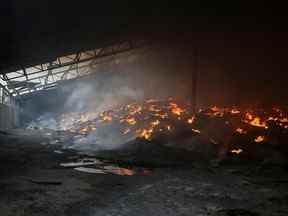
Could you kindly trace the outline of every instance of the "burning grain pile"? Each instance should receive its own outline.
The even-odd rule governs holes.
[[[170,147],[183,149],[191,151],[202,151],[204,146],[213,146],[216,152],[215,156],[223,160],[227,155],[248,158],[255,158],[255,154],[265,158],[262,153],[274,151],[285,153],[287,148],[285,143],[288,138],[288,114],[280,109],[274,108],[270,111],[259,109],[242,109],[234,107],[230,108],[220,108],[215,106],[211,108],[199,109],[197,113],[193,113],[191,107],[188,103],[182,102],[170,98],[162,101],[150,99],[142,103],[133,103],[121,106],[99,113],[88,112],[86,113],[70,113],[62,115],[59,122],[62,129],[73,135],[69,143],[64,145],[69,148],[80,150],[108,150],[117,149],[136,140],[140,140],[151,143],[159,143]]]

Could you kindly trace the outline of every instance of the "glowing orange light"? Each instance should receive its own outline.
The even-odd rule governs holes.
[[[103,119],[104,122],[112,122],[113,120],[114,119],[110,116],[104,116]]]
[[[169,124],[167,127],[168,132],[169,131],[173,130],[172,129],[172,128]]]
[[[216,106],[212,107],[211,110],[215,112],[219,112],[221,110]]]
[[[143,107],[139,106],[135,108],[134,108],[130,111],[130,115],[135,116],[133,115],[140,114],[142,112],[142,108]]]
[[[155,127],[159,125],[160,123],[160,121],[158,120],[155,121],[150,124]]]
[[[133,170],[129,169],[121,168],[120,170],[120,174],[124,176],[131,176],[135,175],[135,172]]]
[[[195,116],[193,116],[193,117],[187,120],[188,125],[189,124],[193,124],[195,120]]]
[[[244,151],[241,149],[235,149],[231,151],[231,153],[236,154],[238,155],[242,153]]]
[[[257,143],[261,143],[261,142],[265,141],[265,137],[263,136],[258,136],[254,141]]]
[[[267,128],[267,125],[263,122],[260,121],[262,120],[258,117],[255,117],[253,121],[250,122],[250,123],[252,126],[261,127]]]
[[[231,114],[240,114],[242,112],[238,110],[234,108],[234,109],[231,110]]]
[[[140,132],[139,137],[143,138],[147,140],[151,140],[152,132],[153,134],[153,129],[147,129],[149,130],[145,129],[141,131]]]
[[[179,107],[178,106],[178,105],[174,103],[170,103],[171,108],[171,112],[174,114],[179,116],[183,114],[182,113],[185,111]]]
[[[86,128],[84,128],[80,130],[82,131],[80,132],[84,133],[88,132],[88,129]]]
[[[203,132],[200,124],[200,128],[194,129],[194,125],[196,118],[191,110],[190,106],[186,106],[181,107],[176,103],[174,99],[171,98],[166,101],[159,101],[152,99],[140,104],[134,103],[122,106],[112,107],[107,111],[101,113],[97,112],[81,113],[75,113],[63,114],[60,124],[67,130],[73,133],[77,133],[84,136],[96,130],[101,127],[103,123],[121,123],[120,128],[120,134],[124,135],[129,134],[133,134],[144,139],[150,140],[159,134],[156,133],[162,132],[167,134],[177,130],[177,127],[181,127],[182,123],[188,127],[190,123],[189,129],[191,133],[198,134]],[[270,125],[268,122],[283,128],[288,129],[288,117],[286,112],[276,109],[270,113],[260,109],[253,109],[246,110],[235,107],[229,108],[230,107],[222,108],[216,106],[206,109],[200,109],[199,112],[210,118],[228,117],[220,121],[224,124],[225,123],[234,128],[234,123],[233,119],[240,120],[252,126],[267,129]],[[251,128],[240,124],[234,130],[235,133],[242,134],[247,134]],[[263,142],[268,139],[268,137],[260,136],[252,139],[252,141],[259,143]],[[234,155],[241,151],[238,149],[235,149]],[[213,140],[209,140],[215,144],[218,143]]]
[[[240,134],[247,134],[247,133],[244,129],[240,128],[239,128],[235,130],[237,131],[235,132],[238,132]]]
[[[249,113],[246,113],[245,117],[247,118],[245,119],[252,120],[253,120],[253,115]]]
[[[201,131],[196,129],[192,129],[193,132],[196,133],[201,134]]]
[[[133,125],[137,124],[137,120],[136,122],[135,118],[128,118],[127,120],[126,118],[126,122],[130,125]]]

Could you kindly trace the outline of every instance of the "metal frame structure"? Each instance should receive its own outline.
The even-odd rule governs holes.
[[[6,95],[9,94],[9,96],[19,96],[30,93],[36,91],[57,87],[62,81],[73,79],[93,73],[92,66],[100,62],[96,60],[103,58],[112,56],[142,47],[147,43],[143,41],[125,41],[120,43],[110,46],[93,50],[79,52],[74,54],[60,57],[57,58],[53,61],[41,64],[26,68],[22,68],[16,71],[0,75],[2,82],[0,82],[2,90]]]
[[[15,104],[15,100],[11,93],[9,91],[2,83],[1,81],[0,83],[0,104],[12,105],[13,107]]]

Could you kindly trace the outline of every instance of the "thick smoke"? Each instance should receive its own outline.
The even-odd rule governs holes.
[[[184,51],[183,48],[171,48],[164,47],[157,49],[145,49],[110,57],[90,67],[89,69],[92,75],[65,83],[57,90],[58,98],[54,105],[50,106],[54,113],[56,107],[58,107],[57,113],[60,114],[74,112],[80,113],[85,112],[93,112],[95,115],[88,116],[92,120],[99,113],[112,108],[125,104],[135,102],[141,102],[146,99],[165,99],[172,97],[179,100],[190,101],[192,90],[192,73],[195,69],[191,50]],[[261,86],[259,80],[251,80],[248,75],[250,67],[246,66],[240,67],[239,60],[243,61],[235,51],[233,56],[228,49],[226,53],[213,48],[203,48],[199,50],[198,63],[198,107],[216,106],[251,105],[251,101],[259,99],[259,89],[257,89],[257,82]],[[73,141],[73,148],[107,149],[115,148],[135,137],[129,137],[124,140],[117,130],[118,125],[114,125],[90,134],[88,137],[80,137]],[[60,123],[59,118],[48,116],[41,119],[47,119],[45,127],[67,130],[69,127]],[[250,88],[247,87],[247,83],[251,83]],[[237,71],[236,76],[233,72]],[[248,70],[246,73],[241,72]],[[55,128],[55,120],[57,124]],[[49,111],[49,106],[46,107]],[[90,145],[83,145],[85,143]]]
[[[188,55],[184,58],[179,56],[181,51],[169,48],[162,48],[157,50],[153,49],[144,50],[123,54],[116,57],[110,58],[90,68],[92,75],[68,82],[61,85],[58,95],[63,104],[58,113],[68,113],[72,112],[79,113],[89,112],[93,113],[85,120],[93,120],[99,113],[113,108],[122,105],[135,102],[141,102],[147,99],[155,99],[162,100],[171,97],[180,100],[187,101],[191,100],[191,82],[193,66],[192,58]],[[66,144],[65,147],[81,150],[88,150],[111,149],[121,147],[121,145],[135,139],[135,137],[122,136],[119,127],[116,123],[95,131],[86,136],[81,136],[74,138],[71,143]],[[54,129],[66,130],[73,125],[73,121],[68,114],[65,118],[65,125],[59,117],[45,116],[41,118],[41,124],[47,128]],[[42,119],[46,119],[44,125]]]
[[[125,144],[130,141],[134,140],[137,136],[135,134],[131,134],[124,136],[121,132],[121,125],[116,123],[106,125],[99,128],[96,131],[92,132],[86,136],[76,136],[72,142],[65,145],[64,147],[69,149],[73,149],[81,151],[87,151],[108,150],[117,149],[122,147]]]
[[[126,104],[136,102],[140,103],[147,99],[165,99],[172,97],[182,99],[188,98],[191,91],[190,85],[191,81],[189,74],[186,76],[179,76],[179,73],[175,73],[175,70],[183,71],[185,69],[176,65],[171,55],[167,55],[168,51],[161,53],[164,55],[156,55],[150,51],[142,53],[132,53],[124,55],[115,60],[105,64],[100,65],[100,67],[93,68],[94,72],[92,76],[63,85],[62,92],[69,93],[63,109],[67,112],[88,112],[99,113]],[[100,128],[84,137],[80,136],[75,138],[71,144],[65,147],[84,151],[89,150],[114,149],[136,138],[135,135],[127,136],[123,136],[121,132],[121,125],[114,123]],[[96,115],[90,115],[88,120],[93,120]]]
[[[47,129],[52,130],[60,130],[63,128],[60,126],[60,122],[56,119],[55,115],[54,115],[50,113],[45,113],[47,114],[42,115],[38,118],[37,119],[32,121],[27,125],[26,129],[31,130],[43,130]]]
[[[70,82],[66,85],[62,86],[62,91],[68,95],[64,107],[64,111],[73,111],[80,112],[87,111],[100,112],[113,107],[135,101],[140,102],[146,99],[154,98],[157,99],[165,99],[169,97],[175,97],[181,99],[188,99],[191,92],[191,80],[190,69],[186,68],[179,64],[179,60],[176,61],[172,54],[171,50],[165,50],[154,52],[150,50],[146,51],[134,52],[122,55],[105,63],[101,63],[99,66],[89,69],[93,71],[93,75],[79,80]]]
[[[108,109],[112,108],[120,104],[126,103],[130,101],[138,101],[143,99],[143,91],[140,89],[136,89],[131,86],[131,80],[124,79],[120,76],[111,74],[111,79],[99,80],[95,77],[92,77],[92,80],[84,80],[76,82],[73,86],[72,92],[70,85],[66,90],[64,86],[64,91],[71,91],[66,101],[64,106],[66,111],[82,112],[86,111],[101,112]]]

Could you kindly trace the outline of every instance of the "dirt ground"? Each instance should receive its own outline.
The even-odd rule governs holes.
[[[79,172],[70,168],[64,168],[58,165],[63,162],[68,162],[77,157],[77,153],[71,152],[56,153],[57,146],[41,145],[41,138],[25,136],[19,136],[15,137],[3,134],[0,137],[0,215],[7,216],[132,216],[192,216],[220,215],[243,216],[249,215],[270,216],[288,216],[288,174],[285,167],[272,165],[259,168],[259,164],[243,163],[224,164],[216,168],[205,165],[189,166],[162,167],[152,168],[149,174],[137,173],[133,176],[122,176],[110,174],[91,174]],[[59,184],[34,183],[38,179],[44,179],[48,181],[54,181]]]

